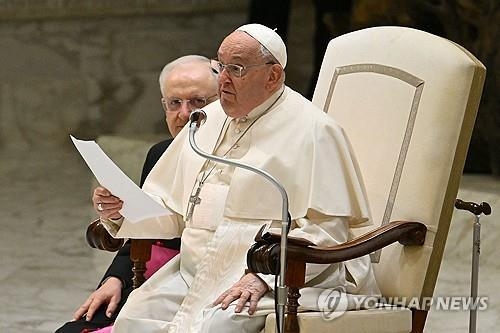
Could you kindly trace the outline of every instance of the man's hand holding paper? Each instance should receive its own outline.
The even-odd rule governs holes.
[[[72,141],[102,187],[98,188],[94,193],[93,198],[94,207],[102,218],[119,218],[123,215],[130,223],[136,223],[142,220],[149,218],[167,215],[171,215],[172,212],[154,200],[140,189],[137,185],[120,170],[116,165],[102,150],[95,141],[85,141],[77,139],[71,136]]]
[[[123,206],[123,202],[117,197],[113,195],[110,191],[103,187],[100,186],[95,188],[94,192],[92,197],[93,205],[101,219],[118,219],[122,217],[121,213],[119,212]]]

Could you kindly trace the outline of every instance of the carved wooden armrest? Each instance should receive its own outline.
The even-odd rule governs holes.
[[[327,264],[342,262],[365,255],[396,242],[409,246],[414,245],[423,245],[427,229],[425,225],[419,222],[399,221],[395,221],[380,227],[366,234],[362,235],[342,244],[330,247],[323,247],[315,246],[306,240],[293,238],[289,237],[289,244],[287,254],[288,260],[308,263]],[[247,253],[247,263],[249,270],[257,273],[272,274],[276,274],[278,267],[280,235],[272,234],[262,234],[263,227],[255,238],[255,242]]]
[[[296,333],[300,332],[297,316],[300,294],[300,288],[304,287],[306,263],[331,264],[345,261],[365,255],[382,248],[395,242],[399,242],[405,246],[418,245],[423,245],[427,229],[423,223],[402,221],[389,223],[363,235],[342,244],[330,247],[319,247],[303,239],[288,237],[287,268],[285,279],[285,283],[288,288],[286,310],[286,316],[284,328],[286,333]],[[247,265],[249,270],[255,273],[260,273],[277,275],[279,271],[280,242],[282,236],[268,233],[263,234],[264,226],[256,236],[255,242],[247,253]]]
[[[104,226],[99,219],[95,219],[87,228],[86,235],[86,240],[90,247],[111,252],[114,252],[118,250],[122,247],[124,243],[124,239],[120,239],[114,238],[110,235]]]

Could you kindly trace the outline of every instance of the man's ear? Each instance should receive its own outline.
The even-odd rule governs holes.
[[[268,79],[266,86],[270,91],[274,90],[283,83],[284,75],[285,75],[284,71],[280,65],[278,64],[273,64],[270,69]]]

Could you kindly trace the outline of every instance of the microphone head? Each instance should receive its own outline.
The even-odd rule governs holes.
[[[198,128],[205,123],[207,116],[205,112],[201,109],[197,109],[192,111],[189,118],[191,124],[196,121],[196,125]]]

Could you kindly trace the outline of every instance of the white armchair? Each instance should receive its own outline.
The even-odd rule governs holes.
[[[374,309],[349,311],[332,321],[324,320],[320,312],[299,313],[296,320],[293,314],[287,316],[287,332],[327,332],[338,331],[359,332],[422,332],[429,305],[424,299],[432,297],[442,257],[454,205],[485,78],[485,68],[475,57],[462,47],[446,39],[418,30],[401,27],[376,27],[350,33],[331,40],[325,55],[314,95],[313,102],[333,117],[346,131],[357,157],[364,180],[375,226],[390,229],[393,221],[417,221],[416,229],[402,231],[391,236],[380,231],[340,247],[323,249],[303,245],[304,252],[299,255],[298,245],[288,253],[289,268],[302,267],[304,262],[316,262],[321,253],[338,261],[351,248],[360,254],[371,252],[377,281],[383,297],[406,301],[406,306],[395,309]],[[268,315],[265,333],[275,332],[275,315]],[[301,277],[300,269],[288,277],[288,282]],[[419,298],[421,307],[415,309],[409,301]],[[249,255],[249,265],[257,265],[253,260]],[[304,260],[300,258],[312,253],[312,257]],[[372,251],[393,242],[381,250]],[[378,238],[375,243],[369,241]]]

